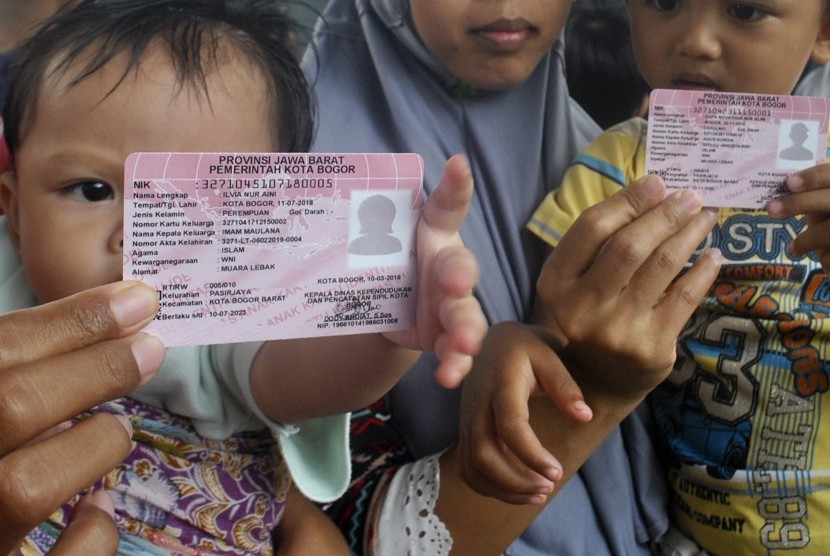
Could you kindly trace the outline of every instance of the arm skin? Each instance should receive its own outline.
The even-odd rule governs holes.
[[[417,230],[419,286],[414,330],[404,332],[317,338],[266,343],[255,358],[251,377],[252,387],[257,403],[268,416],[279,422],[295,422],[321,416],[349,411],[368,405],[386,393],[414,363],[421,350],[435,351],[441,362],[435,377],[443,386],[456,387],[469,371],[486,329],[486,322],[480,307],[472,292],[478,280],[478,268],[472,253],[463,247],[458,231],[472,196],[472,177],[466,159],[457,155],[448,161],[442,182],[426,202]]]
[[[152,377],[164,359],[164,346],[153,337],[135,332],[153,319],[157,309],[157,297],[153,289],[135,282],[120,282],[86,291],[53,303],[0,316],[0,554],[7,554],[15,550],[28,532],[65,502],[118,464],[131,450],[131,427],[125,419],[105,414],[99,414],[71,428],[62,425],[71,417],[105,401],[123,396]],[[114,554],[117,536],[107,495],[101,493],[87,497],[78,507],[55,550],[53,554]]]
[[[350,552],[347,542],[338,528],[317,506],[302,495],[296,488],[292,487],[289,491],[284,513],[275,533],[275,556],[305,556],[317,554],[329,556],[349,556]]]
[[[471,375],[464,384],[460,440],[457,448],[445,454],[441,462],[441,489],[436,512],[452,532],[456,554],[499,554],[520,535],[612,430],[668,375],[674,362],[676,337],[718,274],[720,259],[718,251],[705,251],[690,270],[677,279],[687,260],[716,222],[716,213],[701,208],[698,196],[688,193],[664,197],[664,183],[658,178],[646,177],[584,213],[548,259],[537,285],[540,300],[539,327],[506,322],[491,329]],[[583,408],[581,391],[591,410]]]

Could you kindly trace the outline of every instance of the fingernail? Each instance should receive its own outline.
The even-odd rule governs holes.
[[[115,512],[114,502],[111,496],[105,491],[97,491],[88,495],[89,500],[92,504],[106,512],[110,517],[114,518]]]
[[[718,220],[720,213],[720,208],[716,207],[704,207],[702,211],[712,220]]]
[[[778,200],[773,200],[768,203],[766,208],[769,215],[773,217],[780,217],[783,206],[782,202]]]
[[[541,505],[545,503],[546,503],[548,496],[543,494],[538,494],[536,495],[532,495],[529,500],[529,503],[533,505]]]
[[[165,356],[165,345],[157,338],[148,334],[140,334],[136,340],[131,344],[131,349],[139,370],[141,376],[141,380],[138,386],[142,386],[151,379],[162,364]]]
[[[580,400],[574,403],[574,410],[578,413],[585,416],[592,417],[592,411],[588,405],[584,401]]]
[[[111,301],[111,310],[116,320],[122,327],[126,327],[137,324],[153,316],[157,308],[158,302],[157,294],[151,289],[134,284],[123,289],[114,296]]]
[[[794,258],[800,258],[803,254],[798,251],[794,242],[790,242],[787,246],[787,253],[789,257]]]
[[[70,429],[75,425],[71,420],[66,420],[56,425],[47,431],[41,434],[44,438],[53,436],[60,433]]]
[[[791,175],[786,178],[785,183],[787,187],[790,191],[795,192],[802,190],[804,186],[804,180],[801,176],[797,175]]]
[[[698,211],[702,205],[699,195],[691,191],[682,191],[677,199],[678,206],[685,212],[690,213]]]
[[[125,429],[131,438],[133,433],[133,428],[131,423],[129,419],[125,416],[121,415],[113,415],[122,425]]]
[[[662,183],[660,179],[655,176],[648,176],[643,183],[643,189],[646,194],[650,197],[658,196],[662,196],[664,192],[664,188]]]
[[[64,421],[50,428],[31,439],[27,444],[33,444],[52,437],[72,427],[73,425],[71,421]]]
[[[552,467],[547,469],[544,474],[545,478],[552,482],[560,481],[563,472],[561,468]],[[552,484],[546,492],[552,492]]]
[[[448,389],[453,389],[459,386],[462,382],[464,378],[464,374],[460,371],[456,369],[451,369],[444,374],[442,382],[441,382],[444,387]]]

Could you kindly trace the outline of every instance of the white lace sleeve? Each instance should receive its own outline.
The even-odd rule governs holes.
[[[397,555],[419,555],[428,554],[436,556],[449,556],[453,543],[451,535],[445,525],[434,512],[440,484],[440,468],[437,454],[402,466],[390,481],[375,524],[374,547],[373,553],[378,556]]]

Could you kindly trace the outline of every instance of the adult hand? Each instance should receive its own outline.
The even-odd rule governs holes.
[[[16,550],[27,533],[65,502],[118,464],[131,450],[131,428],[126,419],[102,413],[71,427],[66,426],[67,420],[106,400],[122,397],[152,377],[164,359],[164,345],[154,337],[137,332],[153,318],[159,307],[155,290],[136,282],[119,282],[90,290],[39,307],[17,311],[0,316],[0,555]],[[80,505],[55,549],[56,554],[89,554],[104,549],[114,554],[117,537],[106,494],[91,495]]]
[[[545,263],[537,284],[541,310],[539,323],[547,327],[557,338],[561,356],[594,409],[598,409],[589,397],[589,392],[611,397],[623,402],[638,402],[654,387],[667,377],[675,361],[677,337],[716,278],[720,263],[720,254],[717,250],[705,249],[687,271],[683,272],[690,258],[717,221],[717,211],[702,208],[699,196],[689,191],[677,192],[665,197],[665,184],[658,176],[646,176],[606,200],[586,210],[576,221]]]

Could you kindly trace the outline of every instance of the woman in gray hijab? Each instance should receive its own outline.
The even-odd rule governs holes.
[[[471,209],[462,228],[462,238],[477,258],[483,271],[477,294],[490,323],[530,320],[536,279],[546,256],[546,247],[529,235],[524,225],[543,197],[558,184],[569,162],[600,130],[569,97],[564,74],[561,35],[571,1],[567,0],[332,0],[317,26],[312,49],[307,50],[304,65],[317,98],[319,126],[313,150],[320,152],[415,152],[424,156],[426,194],[438,185],[446,159],[458,152],[468,156],[476,187]],[[379,405],[353,416],[354,486],[351,496],[330,510],[356,551],[391,553],[403,547],[415,553],[446,554],[451,540],[433,511],[442,461],[435,455],[458,441],[460,391],[443,389],[433,380],[434,358],[426,355]],[[601,554],[647,555],[650,543],[666,530],[665,493],[655,454],[639,414],[634,414],[610,435],[506,553],[511,554]],[[380,536],[401,537],[419,514],[420,544],[375,544]],[[413,492],[426,493],[425,507],[416,506],[413,519],[408,497]],[[367,438],[373,430],[392,436]],[[402,473],[394,465],[410,460]],[[380,483],[382,495],[372,496]]]

